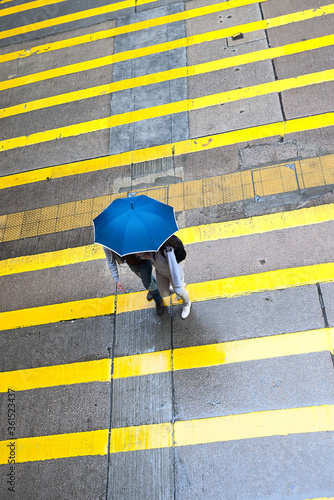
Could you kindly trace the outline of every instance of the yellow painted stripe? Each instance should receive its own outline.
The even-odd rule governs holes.
[[[109,297],[96,298],[70,302],[49,305],[25,309],[3,312],[0,313],[0,331],[8,330],[36,325],[48,324],[63,321],[114,314],[114,296],[107,296]]]
[[[188,284],[187,290],[193,302],[197,302],[222,298],[234,297],[272,290],[309,285],[319,283],[334,282],[334,263],[327,263],[308,266],[271,271],[255,274],[221,279],[200,283]],[[116,311],[118,314],[136,310],[146,309],[154,306],[147,303],[145,292],[138,292],[136,293],[117,295],[117,307]],[[175,298],[173,304],[179,303]]]
[[[21,463],[35,461],[39,461],[80,456],[87,456],[106,455],[108,452],[108,428],[94,431],[33,437],[15,439],[15,463]],[[5,441],[0,441],[0,465],[8,464],[8,446],[14,441],[9,440]]]
[[[334,347],[334,328],[320,329],[264,337],[176,349],[172,351],[168,350],[114,358],[114,367],[113,378],[116,379],[142,376],[175,371],[217,366],[228,364],[304,354],[316,352],[329,351],[333,353]],[[6,393],[9,389],[17,391],[28,390],[55,386],[94,382],[103,382],[111,380],[111,358],[91,361],[11,371],[0,373],[0,392]]]
[[[224,222],[201,225],[180,229],[177,233],[186,245],[210,241],[220,240],[243,236],[247,236],[280,230],[334,221],[334,204],[328,204],[291,211],[271,214]],[[33,255],[18,257],[0,261],[0,276],[4,276],[19,273],[35,271],[61,266],[101,259],[105,259],[105,253],[100,245],[88,245],[86,246],[73,248]]]
[[[172,446],[170,435],[174,432],[174,443],[176,447],[217,442],[225,442],[233,440],[251,439],[271,436],[334,431],[334,405],[329,405],[317,406],[257,412],[252,413],[175,422],[174,426],[168,423],[161,429],[154,425],[148,425],[111,430],[110,453],[115,453],[167,447]],[[148,443],[147,448],[144,446]]]
[[[326,328],[313,330],[249,339],[175,349],[169,350],[114,358],[114,367],[113,378],[127,378],[166,372],[201,368],[236,363],[318,352],[327,351],[334,353],[334,329]]]
[[[235,440],[250,439],[282,435],[311,433],[316,432],[328,432],[334,430],[334,405],[324,405],[287,409],[273,410],[227,416],[175,422],[174,426],[168,422],[164,423],[111,429],[110,436],[110,453],[114,453],[163,448],[169,448],[173,446],[185,446]],[[104,455],[108,454],[108,428],[95,431],[15,439],[15,450],[17,463],[81,456]],[[0,465],[6,464],[8,459],[8,448],[12,440],[0,441]]]
[[[5,8],[0,10],[0,17],[2,17],[10,15],[15,14],[29,10],[38,8],[50,5],[61,3],[68,0],[34,0],[36,1],[27,2],[23,4],[13,7]]]
[[[300,434],[318,432],[334,431],[334,405],[323,405],[310,407],[268,411],[230,416],[218,417],[181,422],[176,422],[174,430],[175,442],[175,446],[183,446],[244,439],[251,439],[279,435]]]
[[[95,120],[89,121],[36,133],[25,136],[11,138],[0,142],[0,151],[4,151],[52,141],[62,138],[79,136],[84,134],[113,128],[122,125],[169,115],[192,111],[231,102],[252,98],[301,87],[332,81],[334,80],[334,69],[287,79],[274,81],[267,83],[207,96],[179,101],[153,107],[133,111]]]
[[[62,76],[98,68],[118,62],[146,56],[176,49],[182,47],[188,47],[193,45],[224,38],[231,36],[240,31],[244,33],[280,26],[334,13],[334,4],[314,10],[304,11],[262,21],[259,21],[220,30],[218,30],[159,44],[114,54],[91,60],[60,67],[58,68],[7,80],[0,82],[0,91],[54,78]]]
[[[27,102],[6,108],[0,109],[0,118],[12,116],[76,101],[113,93],[122,90],[150,85],[156,83],[216,71],[221,69],[263,60],[275,57],[275,58],[294,53],[299,53],[305,50],[310,50],[334,44],[334,35],[324,37],[277,48],[271,48],[256,52],[192,66],[184,67],[134,78],[119,81],[108,84]],[[200,98],[181,101],[160,106],[161,110],[168,109],[168,114],[172,114],[177,108],[177,112],[188,111],[211,105],[219,104],[285,90],[333,80],[333,70],[326,70],[317,73],[266,83],[259,85],[217,94],[210,96],[213,102],[207,105],[205,100],[209,100],[209,96]],[[127,118],[132,116],[141,115],[140,110],[122,115],[116,115],[116,120],[114,126],[118,126],[117,117],[124,116],[124,124]],[[159,107],[146,108],[144,114],[149,113],[153,109],[159,111]]]
[[[111,371],[112,359],[97,360],[52,366],[42,367],[4,372],[0,372],[0,392],[6,393],[9,389],[19,391],[63,385],[67,385],[94,382],[107,382],[111,380]]]
[[[160,26],[167,24],[194,18],[228,10],[257,3],[257,0],[231,0],[224,2],[188,10],[173,14],[159,17],[123,26],[118,27],[108,30],[99,31],[94,33],[67,39],[47,44],[36,46],[28,50],[24,49],[6,54],[0,55],[0,63],[13,60],[24,57],[29,57],[30,55],[43,53],[62,49],[109,38],[127,33],[137,32],[151,27]]]
[[[328,263],[280,270],[243,276],[220,279],[201,283],[188,284],[187,290],[193,302],[197,302],[222,298],[234,297],[271,290],[282,289],[334,281],[334,263]],[[79,301],[43,306],[0,313],[0,331],[75,319],[93,317],[111,314],[114,312],[114,296],[89,299]],[[133,311],[154,308],[154,304],[147,303],[146,292],[136,292],[127,294],[117,295],[117,314]],[[174,304],[179,303],[174,299]]]
[[[115,155],[51,167],[0,177],[0,189],[56,178],[60,178],[122,166],[165,157],[169,157],[211,149],[229,145],[277,136],[283,137],[290,133],[300,132],[332,126],[334,122],[334,113],[327,113],[318,115],[279,122],[215,135],[142,149],[127,152]]]
[[[50,27],[72,22],[90,17],[97,16],[124,9],[134,7],[137,5],[141,5],[155,2],[158,0],[124,0],[124,1],[100,7],[90,9],[71,14],[65,15],[31,24],[29,24],[0,32],[0,39],[4,39],[17,36],[24,33],[28,33]]]

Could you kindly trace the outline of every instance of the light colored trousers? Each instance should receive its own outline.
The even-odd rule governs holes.
[[[159,291],[162,297],[166,297],[170,296],[170,284],[176,294],[175,289],[170,275],[168,276],[161,275],[156,268],[156,279]],[[188,293],[185,288],[184,283],[184,274],[183,270],[181,266],[179,266],[181,276],[182,288],[181,293],[177,293],[177,296],[181,298],[184,306],[187,306],[190,302]]]

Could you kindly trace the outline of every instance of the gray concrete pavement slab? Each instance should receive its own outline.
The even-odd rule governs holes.
[[[297,133],[289,134],[286,139],[296,144],[298,149],[298,155],[300,158],[304,158],[324,155],[328,154],[332,154],[334,151],[334,143],[333,139],[334,135],[333,128],[331,127],[325,127],[325,128]]]
[[[253,294],[248,296],[214,300],[192,304],[192,311],[186,322],[182,319],[176,309],[177,305],[173,314],[173,343],[175,348],[215,343],[274,335],[320,328],[325,327],[316,286],[301,287]]]
[[[333,46],[323,48],[286,56],[282,58],[273,59],[276,72],[279,79],[290,78],[296,77],[296,76],[314,73],[331,69],[333,60]],[[317,97],[317,92],[314,92],[314,98]],[[318,88],[313,86],[315,91]],[[329,106],[328,109],[332,109]]]
[[[229,131],[253,127],[268,123],[268,108],[270,111],[269,123],[273,123],[282,120],[282,114],[279,99],[277,94],[269,94],[264,96],[233,102],[229,102],[222,105],[214,106],[189,112],[189,120],[190,138],[195,138],[203,136],[227,132]]]
[[[112,354],[114,327],[114,316],[105,316],[103,317],[91,318],[30,327],[7,331],[2,331],[0,335],[0,361],[1,371],[9,371],[47,366],[96,360],[109,358]]]
[[[156,424],[171,421],[172,417],[172,385],[171,372],[159,374],[113,380],[113,398],[112,427],[115,428],[141,425]]]
[[[320,36],[331,35],[332,31],[334,15],[332,14],[296,23],[292,23],[268,30],[268,39],[271,47],[276,47],[298,42],[315,38]]]
[[[200,179],[233,172],[238,169],[238,145],[231,145],[233,146],[201,151],[194,154],[189,154],[177,156],[174,158],[175,168],[182,168],[184,172],[184,181]]]
[[[317,84],[316,93],[315,90],[314,85],[305,87],[300,89],[293,89],[282,92],[282,103],[286,118],[291,119],[319,114],[328,112],[328,110],[334,109],[334,82],[326,82],[328,83]]]
[[[131,499],[136,500],[150,500],[154,499],[165,500],[174,500],[173,481],[173,450],[169,448],[158,449],[132,452],[113,454],[110,455],[109,487],[107,500],[127,500]]]
[[[158,316],[154,309],[145,310],[123,313],[116,315],[115,332],[115,340],[114,357],[127,356],[149,352],[153,352],[171,349],[171,320],[168,308],[167,307],[162,316]]]
[[[334,326],[334,299],[333,301],[334,293],[334,284],[332,283],[322,283],[320,286],[321,292],[323,297],[325,312],[330,328]]]
[[[330,0],[281,0],[279,3],[274,0],[270,0],[262,4],[262,8],[263,12],[265,18],[268,18],[285,15],[291,13],[305,10],[318,8],[322,6],[331,4],[333,2]]]
[[[36,500],[44,500],[46,497],[49,500],[57,500],[61,498],[65,500],[96,499],[101,500],[106,498],[106,494],[107,476],[106,471],[108,463],[108,456],[86,456],[44,461],[40,462],[29,462],[16,465],[15,493],[7,491],[5,477],[9,469],[5,466],[0,466],[0,495],[3,500],[17,499]]]
[[[110,417],[111,383],[94,382],[83,384],[67,385],[16,392],[16,406],[17,420],[15,432],[15,437],[20,438],[90,431],[109,428]],[[1,406],[1,422],[6,422],[7,409],[7,392],[0,395],[3,403]]]
[[[334,488],[333,449],[334,433],[328,432],[261,438],[193,446],[181,447],[176,449],[176,483],[175,490],[177,499],[188,500],[209,500],[221,498],[228,500],[234,500],[238,498],[249,500],[256,498],[275,500],[285,500],[290,499],[301,500],[308,498],[331,497]]]
[[[279,409],[334,404],[334,382],[332,358],[330,352],[322,352],[262,360],[253,361],[200,369],[178,371],[174,373],[175,393],[175,419],[180,421],[202,418],[206,418]]]

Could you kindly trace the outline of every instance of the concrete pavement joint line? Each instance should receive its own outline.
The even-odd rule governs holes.
[[[135,7],[137,5],[142,5],[156,2],[159,0],[125,0],[118,3],[109,4],[105,6],[94,8],[76,13],[66,15],[42,21],[35,23],[14,28],[0,32],[0,40],[16,36],[22,34],[24,34],[50,27],[72,22],[90,17],[106,14],[127,8]]]
[[[177,421],[174,425],[169,422],[147,425],[111,429],[109,453],[117,453],[144,450],[185,446],[235,440],[252,439],[275,436],[286,436],[292,434],[300,434],[320,432],[330,432],[334,430],[334,405],[323,405],[285,409],[269,410],[257,412],[191,420],[187,421]],[[83,456],[106,455],[108,451],[108,429],[102,429],[93,431],[23,438],[16,439],[16,462],[20,463]],[[8,456],[8,447],[10,440],[0,441],[0,465],[7,464]],[[172,439],[173,429],[175,433],[175,445]]]
[[[327,82],[332,82],[334,79],[334,69],[332,69],[281,80],[273,81],[253,86],[191,99],[183,100],[114,115],[108,117],[67,126],[35,133],[28,136],[15,137],[0,142],[0,150],[4,151],[51,141],[66,137],[72,137],[101,130],[114,128],[122,125],[139,122],[145,120],[197,110],[219,105],[229,102],[235,102],[241,100],[262,96],[284,91]]]
[[[0,17],[2,17],[14,14],[20,13],[25,11],[47,6],[64,2],[69,0],[37,0],[29,2],[28,2],[17,6],[0,9]]]
[[[334,262],[294,268],[290,268],[249,275],[219,279],[200,283],[188,284],[187,290],[193,303],[203,301],[241,296],[259,292],[303,286],[334,281]],[[77,301],[3,312],[0,313],[0,331],[9,330],[76,319],[123,313],[147,309],[154,309],[155,305],[147,302],[146,297],[147,291],[117,295],[116,311],[114,307],[114,296],[88,299]],[[179,304],[174,295],[173,300],[173,305]]]
[[[314,10],[303,11],[262,21],[258,21],[230,28],[226,28],[163,43],[118,53],[90,60],[32,74],[0,82],[0,91],[9,89],[67,75],[98,68],[118,62],[129,60],[163,52],[170,51],[182,47],[186,47],[210,41],[217,40],[231,36],[240,31],[244,33],[248,33],[262,29],[267,29],[274,27],[281,26],[334,13],[334,4]]]
[[[41,45],[33,47],[29,50],[23,50],[10,53],[0,56],[0,63],[11,60],[23,57],[27,57],[35,53],[42,53],[91,42],[124,34],[142,30],[155,26],[159,26],[206,15],[235,8],[251,5],[258,2],[258,0],[229,0],[229,1],[197,8],[182,12],[150,19],[136,23],[97,32],[90,34],[67,39],[49,44]],[[54,25],[54,19],[52,19],[50,25],[45,21],[7,31],[5,38],[27,32],[35,31],[41,29]],[[150,3],[158,0],[151,0],[144,3]],[[139,1],[134,5],[140,5]]]
[[[0,393],[7,393],[9,388],[19,391],[58,386],[95,382],[111,382],[111,374],[112,360],[108,358],[97,360],[57,365],[18,370],[7,372],[0,372]]]
[[[181,229],[177,233],[186,245],[210,241],[222,240],[242,236],[247,236],[280,230],[334,221],[334,204],[327,204],[285,212],[270,214],[231,221],[214,223],[189,227]],[[105,259],[105,255],[100,245],[95,244],[87,246],[72,248],[39,254],[8,259],[0,262],[0,276],[34,271],[85,262],[101,259]]]
[[[0,189],[41,181],[53,178],[59,178],[118,167],[166,157],[177,156],[216,148],[275,136],[283,137],[287,134],[334,126],[334,112],[330,112],[303,118],[292,119],[286,122],[277,122],[214,135],[136,150],[126,152],[114,155],[68,164],[43,168],[32,171],[5,176],[0,178]]]
[[[265,60],[316,49],[320,47],[327,47],[334,44],[334,35],[323,37],[276,48],[271,48],[260,51],[218,60],[212,62],[169,70],[163,72],[122,80],[104,85],[57,95],[23,103],[5,108],[0,109],[0,118],[4,118],[77,101],[91,98],[133,88],[141,87],[185,77],[186,78],[196,75],[209,73],[229,67],[243,65]],[[328,81],[332,79],[331,70],[324,71],[276,81],[245,88],[215,94],[211,97],[221,95],[221,100],[217,99],[219,104],[266,94]],[[190,106],[200,99],[204,100],[205,96],[177,102],[168,105],[180,108],[177,112],[181,112],[183,103],[189,102],[189,107],[185,110],[196,109]],[[150,109],[156,108],[145,108],[145,112]],[[322,73],[325,79],[321,80]],[[171,114],[176,111],[170,110]],[[122,115],[112,115],[117,117]]]
[[[93,382],[109,382],[113,379],[136,377],[185,370],[219,366],[230,364],[326,351],[333,353],[334,347],[334,328],[324,328],[314,330],[295,332],[270,336],[174,349],[113,358],[113,374],[111,374],[112,362],[110,358],[90,361],[0,372],[0,393],[6,393],[9,387],[16,391]]]

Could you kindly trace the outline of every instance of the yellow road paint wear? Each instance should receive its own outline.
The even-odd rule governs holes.
[[[16,392],[19,391],[56,386],[95,382],[107,382],[111,380],[111,367],[112,363],[111,359],[98,360],[51,366],[27,369],[5,372],[0,372],[0,392],[5,393],[10,389]]]

